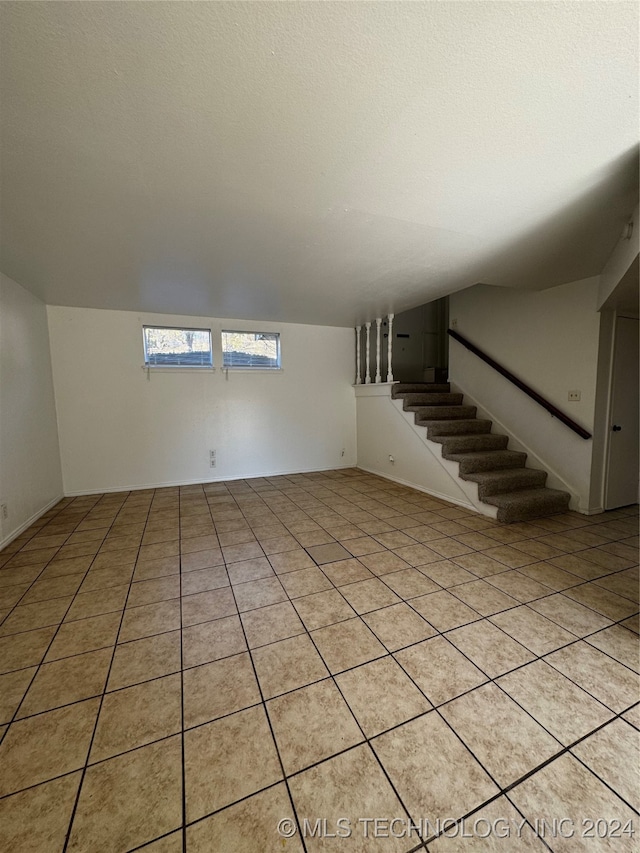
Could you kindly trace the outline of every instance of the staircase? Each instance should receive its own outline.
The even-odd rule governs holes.
[[[392,386],[391,397],[402,400],[404,411],[414,412],[415,424],[426,427],[428,440],[442,444],[442,457],[459,463],[459,478],[478,483],[478,497],[480,501],[497,507],[497,519],[502,522],[516,522],[566,512],[571,496],[566,492],[545,487],[547,472],[526,467],[527,453],[508,450],[509,437],[491,432],[492,422],[476,418],[476,407],[463,404],[463,394],[451,392],[449,383],[397,383]]]

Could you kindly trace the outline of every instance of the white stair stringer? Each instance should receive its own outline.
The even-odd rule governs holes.
[[[393,399],[390,395],[388,400],[398,414],[418,437],[432,455],[455,483],[458,488],[465,494],[469,502],[478,513],[491,518],[497,518],[498,507],[482,502],[478,497],[478,484],[472,481],[465,480],[459,477],[459,463],[442,457],[443,444],[427,439],[427,427],[415,424],[415,414],[411,411],[404,411],[402,398]]]

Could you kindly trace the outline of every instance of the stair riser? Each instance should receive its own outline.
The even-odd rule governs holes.
[[[466,459],[460,460],[460,475],[485,471],[501,470],[509,468],[524,467],[526,460],[526,453],[514,455],[504,459],[497,458],[491,459]]]
[[[448,437],[437,437],[433,440],[443,444],[443,456],[447,457],[453,454],[486,450],[502,450],[507,448],[509,438],[506,436],[488,434],[490,435],[479,435]]]
[[[406,407],[405,411],[412,411],[416,413],[415,420],[416,424],[423,425],[421,421],[436,420],[445,420],[471,419],[475,418],[476,412],[476,407],[462,405],[453,407],[445,406],[434,406],[428,407],[424,406]]]
[[[432,394],[409,394],[399,395],[403,400],[403,407],[406,411],[409,406],[420,406],[443,405],[454,406],[461,405],[463,400],[463,395],[455,393],[436,393]]]
[[[518,490],[544,488],[547,476],[545,472],[535,472],[530,469],[522,468],[522,474],[503,481],[494,483],[478,483],[478,496],[480,500],[485,500],[493,495],[502,494]]]
[[[543,506],[536,504],[529,508],[519,508],[515,509],[507,508],[498,508],[497,520],[504,523],[513,523],[563,513],[567,511],[571,495],[567,494],[565,498],[557,498]]]
[[[473,419],[462,419],[455,421],[447,421],[431,423],[427,422],[427,437],[434,441],[438,436],[470,435],[489,434],[491,430],[492,421]]]

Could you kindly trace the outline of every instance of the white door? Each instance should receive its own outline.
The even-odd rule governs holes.
[[[639,463],[639,320],[618,316],[616,323],[613,366],[609,444],[605,509],[611,509],[636,503],[638,499]]]

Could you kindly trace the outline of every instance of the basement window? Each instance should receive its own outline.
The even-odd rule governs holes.
[[[249,332],[235,331],[222,331],[223,368],[265,369],[272,370],[281,368],[280,349],[280,333]]]
[[[144,350],[144,368],[154,367],[213,368],[211,329],[207,329],[143,326]]]

